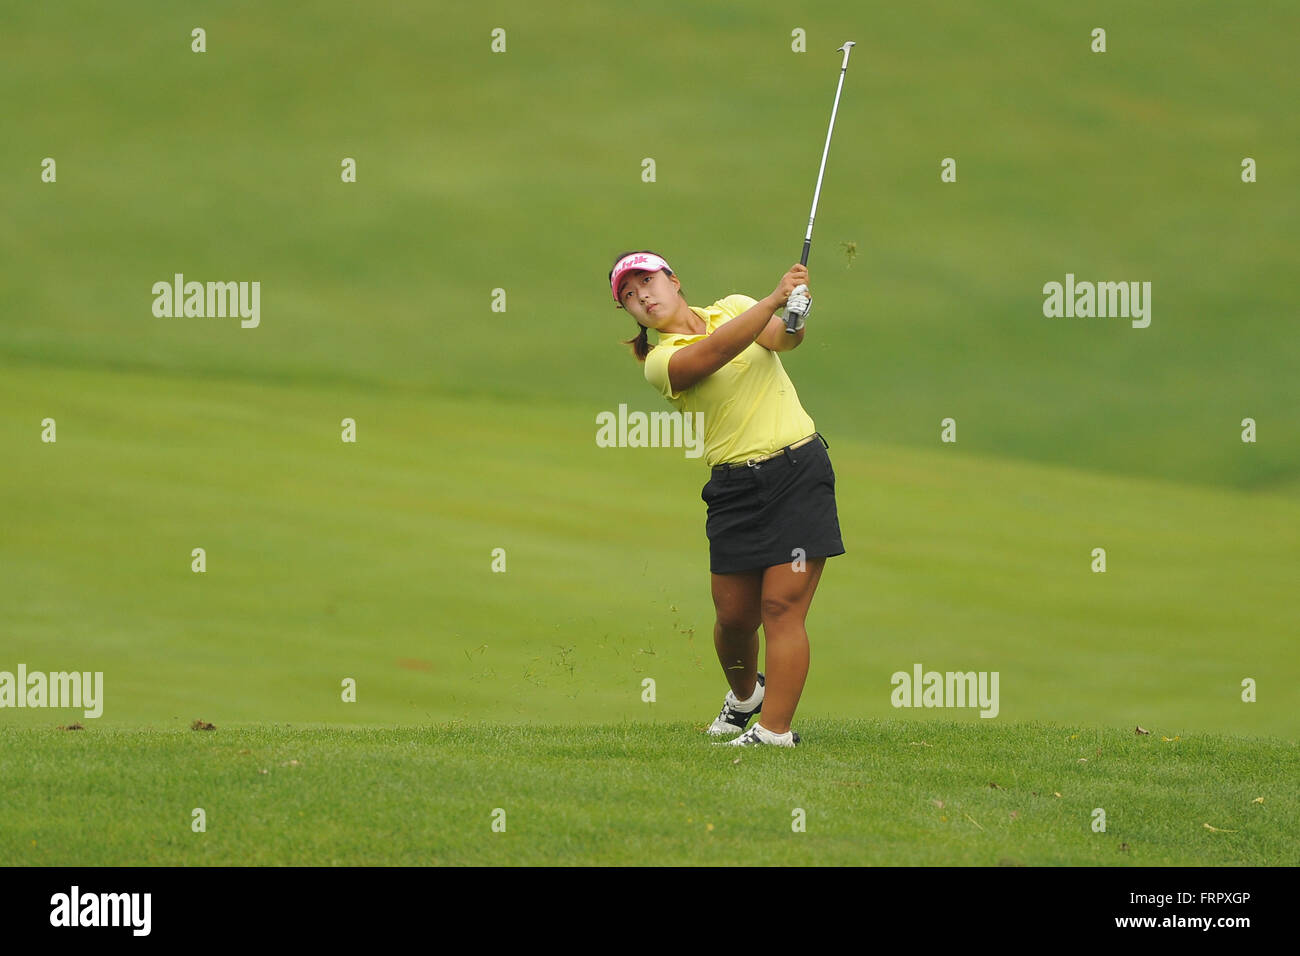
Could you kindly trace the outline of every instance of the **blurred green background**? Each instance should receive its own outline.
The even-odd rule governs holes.
[[[197,717],[227,723],[601,722],[711,719],[725,688],[713,654],[702,464],[673,449],[596,448],[598,412],[667,409],[623,344],[636,328],[612,303],[604,279],[616,252],[655,247],[675,266],[693,305],[770,290],[799,253],[845,39],[855,39],[809,261],[815,304],[805,345],[782,359],[831,450],[847,555],[830,560],[809,619],[814,661],[800,714],[951,719],[953,711],[894,711],[888,676],[912,668],[1000,671],[1001,718],[1293,736],[1300,727],[1296,575],[1300,568],[1300,428],[1296,414],[1300,343],[1288,281],[1300,253],[1294,4],[1261,2],[1245,13],[1209,3],[810,5],[665,3],[646,16],[613,4],[132,4],[56,3],[7,6],[0,16],[0,669],[105,671],[105,725],[184,726]],[[1152,281],[1152,326],[1140,331],[1122,319],[1045,319],[1041,286],[1070,272],[1081,280]],[[261,281],[261,322],[153,317],[151,285],[178,272],[193,280]],[[73,711],[2,710],[6,726],[65,723]],[[939,443],[940,419],[957,419],[957,444]],[[1090,572],[1092,548],[1107,548],[1108,573]],[[342,418],[357,419],[358,443],[339,441]],[[1244,677],[1259,680],[1258,703],[1240,702]],[[1240,441],[1242,418],[1258,421],[1259,443]],[[942,158],[957,159],[957,183],[940,183]],[[42,158],[56,158],[58,183],[40,182]],[[57,444],[39,441],[43,418],[57,419]],[[357,183],[340,182],[342,158],[357,159]],[[192,548],[207,549],[207,573],[190,572]],[[358,680],[357,703],[340,701],[342,678]],[[1259,162],[1258,183],[1240,181],[1245,156]],[[190,52],[192,28],[207,30],[207,53]],[[657,703],[641,702],[642,678],[657,680]],[[491,573],[492,549],[506,549],[507,573]],[[1097,26],[1107,29],[1107,53],[1089,50]],[[791,52],[793,29],[806,30],[808,53]],[[506,29],[506,53],[490,52],[495,27]]]

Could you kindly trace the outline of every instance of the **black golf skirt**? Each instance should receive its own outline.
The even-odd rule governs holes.
[[[710,565],[712,573],[733,573],[791,563],[799,557],[816,558],[844,555],[835,500],[835,475],[827,452],[828,444],[817,432],[815,440],[754,465],[716,465],[700,496],[707,505],[706,533],[710,544]]]

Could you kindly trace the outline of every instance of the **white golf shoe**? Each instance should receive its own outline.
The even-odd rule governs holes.
[[[783,734],[776,734],[766,729],[757,722],[737,738],[719,745],[734,746],[753,746],[766,745],[793,748],[800,743],[800,736],[792,730],[788,731]]]
[[[727,692],[720,714],[707,729],[706,733],[712,736],[723,736],[740,733],[744,731],[750,719],[761,711],[765,682],[764,676],[761,672],[757,674],[756,690],[749,701],[742,702],[737,699],[732,691]]]

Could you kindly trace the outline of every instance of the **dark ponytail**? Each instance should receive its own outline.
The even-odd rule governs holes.
[[[639,332],[635,338],[627,340],[623,340],[622,344],[631,346],[634,354],[638,361],[643,362],[653,346],[649,344],[648,335],[648,328],[638,323]],[[639,253],[646,253],[664,258],[659,253],[648,249],[624,251],[614,258],[614,265],[628,255]],[[607,282],[612,281],[613,271],[612,267],[607,276]],[[685,300],[686,295],[684,290],[679,289],[679,295]],[[671,275],[671,270],[661,270]]]
[[[652,347],[648,341],[648,328],[638,323],[639,333],[634,339],[626,340],[622,343],[632,346],[633,352],[638,361],[644,362],[648,354]]]

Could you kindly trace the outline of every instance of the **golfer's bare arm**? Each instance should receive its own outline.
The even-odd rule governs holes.
[[[802,266],[795,266],[803,275],[788,271],[777,290],[720,327],[701,341],[677,350],[670,358],[668,368],[670,386],[675,393],[683,391],[724,366],[756,340],[773,351],[780,351],[761,339],[778,335],[784,338],[797,340],[785,348],[791,348],[803,339],[803,330],[793,335],[786,333],[783,319],[774,316],[775,311],[784,305],[790,291],[807,274]]]
[[[785,319],[779,316],[773,316],[756,340],[758,344],[774,352],[782,352],[794,349],[803,341],[806,329],[801,329],[793,334],[787,333]]]

